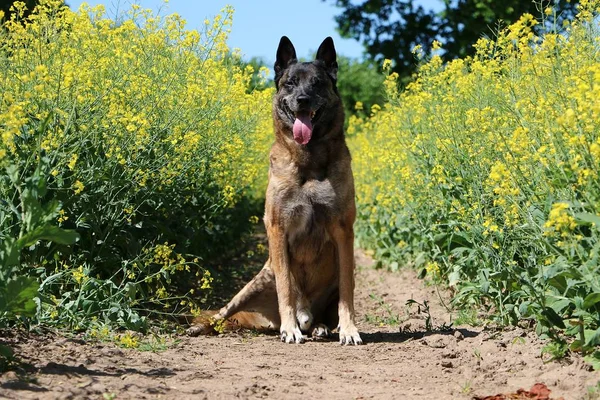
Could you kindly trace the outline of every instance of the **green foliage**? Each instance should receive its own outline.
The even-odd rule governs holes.
[[[0,187],[12,187],[18,197],[16,202],[12,204],[5,201],[0,202],[0,327],[4,327],[17,319],[30,318],[35,315],[37,307],[36,303],[39,286],[37,279],[29,274],[28,268],[22,269],[20,261],[21,253],[26,247],[30,250],[43,245],[47,242],[67,245],[75,243],[79,236],[76,232],[60,228],[52,224],[58,213],[60,203],[52,201],[42,206],[41,199],[47,194],[45,176],[48,171],[49,159],[42,155],[32,176],[23,178],[15,164],[6,166],[6,175],[2,175]],[[7,369],[14,360],[13,351],[8,347],[0,344],[0,371]]]
[[[526,12],[540,17],[546,7],[556,7],[558,12],[550,15],[548,23],[555,23],[559,26],[563,18],[572,17],[577,1],[560,0],[559,2],[519,0],[503,1],[476,0],[440,1],[443,10],[437,13],[418,4],[413,0],[362,0],[358,2],[350,0],[334,0],[334,4],[342,9],[342,13],[336,17],[338,28],[343,36],[353,38],[362,42],[371,59],[380,62],[384,59],[394,60],[394,70],[403,78],[411,77],[417,67],[417,62],[412,51],[415,46],[419,46],[427,53],[431,52],[434,39],[440,41],[445,45],[441,55],[446,61],[459,57],[464,57],[476,53],[473,45],[481,36],[493,36],[500,21],[506,25],[513,23]]]
[[[28,270],[22,270],[20,260],[21,252],[27,247],[29,252],[45,244],[41,241],[67,245],[75,243],[80,238],[76,232],[60,228],[52,224],[58,214],[61,205],[56,201],[51,201],[42,206],[41,201],[47,193],[45,177],[48,172],[49,159],[42,155],[32,176],[23,178],[18,168],[14,165],[6,165],[6,174],[1,181],[13,189],[17,198],[13,204],[6,202],[0,203],[0,238],[2,242],[0,250],[0,326],[20,316],[27,317],[33,317],[37,308],[34,301],[39,285],[36,279],[28,274]]]
[[[345,110],[346,120],[352,115],[361,117],[365,117],[370,115],[371,108],[375,105],[383,106],[385,99],[384,78],[376,64],[368,60],[363,61],[342,56],[338,56],[338,64],[340,72],[338,76],[338,88]]]
[[[375,250],[376,257],[414,266],[422,275],[452,287],[455,307],[486,310],[497,323],[514,324],[523,319],[535,321],[537,332],[561,345],[550,351],[558,355],[566,349],[591,357],[598,350],[600,322],[600,185],[600,131],[597,115],[600,68],[597,16],[600,10],[598,1],[590,1],[580,8],[578,16],[568,23],[565,36],[552,30],[538,37],[534,28],[542,22],[527,14],[501,32],[495,40],[481,39],[476,46],[476,56],[445,63],[437,52],[423,63],[416,78],[402,93],[397,90],[398,76],[391,72],[384,83],[391,101],[369,119],[351,121],[350,128],[358,202],[356,236],[362,244]]]
[[[250,228],[259,208],[266,179],[266,155],[271,136],[270,101],[272,89],[249,90],[254,71],[232,55],[226,44],[226,34],[233,12],[228,8],[212,21],[207,21],[202,32],[186,30],[177,14],[161,18],[135,5],[117,23],[105,17],[102,5],[75,13],[57,1],[42,1],[35,13],[21,23],[8,20],[0,30],[0,167],[8,173],[0,175],[0,300],[0,323],[32,322],[85,331],[100,324],[143,332],[148,326],[148,315],[161,316],[195,312],[210,290],[213,278],[206,266],[216,257],[221,258]]]
[[[432,331],[433,329],[432,319],[428,302],[429,301],[425,300],[421,303],[413,299],[406,300],[406,306],[409,308],[416,306],[417,308],[417,314],[425,314],[425,327],[428,332]]]
[[[269,69],[264,60],[260,58],[256,57],[252,57],[249,61],[245,62],[244,60],[244,67],[245,69],[248,65],[252,67],[253,72],[248,86],[248,90],[264,90],[268,88],[274,88],[274,81],[271,79],[266,79],[268,75]]]

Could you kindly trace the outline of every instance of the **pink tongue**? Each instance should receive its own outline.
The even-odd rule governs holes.
[[[294,139],[298,144],[306,145],[310,141],[312,134],[312,125],[310,115],[309,113],[298,113],[293,126],[293,131]]]

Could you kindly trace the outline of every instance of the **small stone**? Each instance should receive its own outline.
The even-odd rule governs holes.
[[[9,371],[1,375],[1,380],[5,382],[18,380],[19,379],[18,376],[15,371]]]
[[[445,360],[441,362],[441,366],[445,368],[453,368],[453,363],[451,361]]]
[[[455,330],[454,335],[453,333],[454,338],[458,341],[460,341],[464,339],[464,335],[458,330]]]

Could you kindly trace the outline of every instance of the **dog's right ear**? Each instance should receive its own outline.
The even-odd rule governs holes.
[[[294,47],[290,39],[286,36],[282,36],[277,50],[276,61],[274,66],[275,74],[275,84],[278,89],[278,83],[285,69],[286,69],[292,64],[297,62],[296,52]]]

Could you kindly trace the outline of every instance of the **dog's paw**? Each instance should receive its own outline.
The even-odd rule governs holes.
[[[339,335],[340,339],[340,345],[362,345],[363,342],[357,329],[353,324],[351,327],[344,329],[340,329]]]
[[[295,324],[285,328],[282,326],[280,329],[281,337],[281,341],[287,343],[304,343],[305,339],[301,331],[298,326]]]
[[[312,333],[311,333],[313,338],[328,338],[331,336],[331,332],[329,328],[326,325],[322,324],[316,324],[313,328]]]
[[[296,312],[296,314],[298,323],[301,331],[307,332],[310,328],[312,324],[313,320],[313,317],[310,311],[306,309],[301,309]]]

